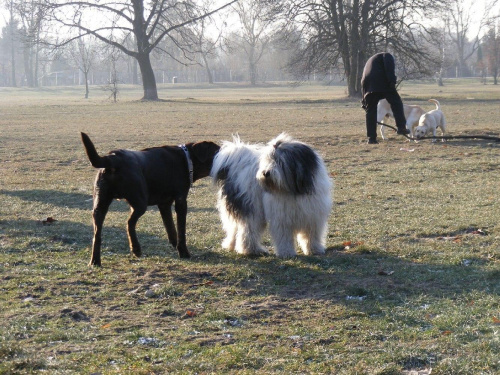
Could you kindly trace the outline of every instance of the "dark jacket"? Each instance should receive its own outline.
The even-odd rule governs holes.
[[[396,81],[394,57],[389,53],[378,53],[369,58],[365,65],[361,81],[363,99],[367,94],[375,92],[388,92],[396,89]]]

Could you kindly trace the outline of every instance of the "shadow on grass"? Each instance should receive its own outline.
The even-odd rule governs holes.
[[[87,225],[77,222],[58,220],[50,224],[44,224],[38,220],[18,219],[20,220],[0,220],[0,238],[10,238],[9,242],[12,246],[4,246],[4,252],[20,256],[24,251],[67,252],[72,252],[92,248],[93,228],[91,224]],[[104,226],[102,237],[102,254],[107,252],[129,254],[129,247],[126,230],[126,222],[121,226]],[[155,255],[160,256],[170,252],[176,256],[178,252],[170,247],[166,234],[159,236],[141,232],[139,223],[138,228],[138,236],[143,249],[143,257]]]
[[[457,296],[475,291],[497,296],[500,295],[500,271],[483,268],[488,262],[481,258],[470,256],[465,264],[435,264],[414,262],[375,251],[367,253],[351,253],[329,248],[325,256],[320,257],[300,255],[294,259],[282,260],[273,256],[254,258],[242,257],[231,254],[226,255],[211,251],[195,252],[194,262],[210,265],[227,264],[231,266],[237,265],[248,270],[248,279],[239,281],[239,285],[254,290],[256,294],[267,295],[273,294],[284,298],[330,300],[352,304],[361,301],[371,301],[370,306],[374,303],[397,303],[409,297],[423,295],[437,298]],[[359,308],[363,311],[363,304],[359,304]]]
[[[345,304],[371,315],[379,306],[399,304],[412,297],[425,296],[438,299],[443,297],[458,298],[462,295],[479,292],[494,296],[500,295],[500,271],[487,267],[484,259],[470,256],[467,264],[436,264],[416,262],[391,255],[375,249],[359,252],[348,252],[330,248],[325,256],[299,256],[293,259],[279,259],[272,255],[265,257],[245,257],[223,250],[215,251],[193,245],[195,239],[187,237],[188,247],[192,256],[189,260],[179,259],[177,251],[169,245],[166,234],[154,235],[139,231],[138,236],[143,249],[143,258],[133,260],[134,264],[141,264],[141,269],[151,268],[157,280],[149,280],[154,284],[170,279],[182,289],[206,280],[212,281],[214,286],[237,288],[250,297],[266,297],[273,296],[289,300],[305,300],[332,301]],[[11,254],[12,258],[22,259],[24,251],[44,252],[47,261],[52,252],[71,252],[90,249],[92,238],[92,226],[70,221],[58,221],[51,225],[43,225],[36,220],[0,220],[0,238],[15,242],[10,248],[4,245],[4,254]],[[111,253],[123,258],[125,265],[130,259],[126,231],[124,227],[104,227],[103,238],[102,270],[106,273],[106,267],[112,263]],[[87,268],[85,260],[81,265],[82,270]],[[158,266],[158,256],[163,264]]]
[[[21,199],[21,200],[31,202],[37,202],[45,204],[50,204],[55,206],[71,208],[72,209],[92,209],[92,195],[80,193],[69,193],[53,190],[31,189],[29,190],[0,190],[0,194],[2,194]]]
[[[28,202],[35,202],[73,209],[92,210],[93,202],[92,195],[79,193],[69,193],[53,190],[32,189],[30,190],[0,190],[0,194],[2,194],[21,199]],[[129,205],[124,201],[114,200],[108,211],[123,212],[131,211]],[[187,209],[191,212],[211,212],[215,209],[213,207],[205,208],[195,208],[191,207]],[[159,211],[157,206],[149,206],[147,211]],[[188,198],[188,208],[189,206],[189,196]],[[127,221],[125,217],[123,221]]]

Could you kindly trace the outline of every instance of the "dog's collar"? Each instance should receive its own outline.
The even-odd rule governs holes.
[[[189,173],[190,185],[194,184],[193,183],[193,175],[194,173],[193,168],[193,164],[188,150],[186,146],[187,145],[179,145],[180,148],[184,151],[188,164]]]

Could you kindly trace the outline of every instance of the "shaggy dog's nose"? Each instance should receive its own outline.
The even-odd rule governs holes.
[[[263,171],[263,175],[266,179],[267,178],[270,176],[270,172],[268,171]]]

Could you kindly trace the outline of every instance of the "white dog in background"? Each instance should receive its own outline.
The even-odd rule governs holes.
[[[285,258],[296,256],[295,237],[305,255],[324,254],[328,217],[332,207],[332,184],[323,160],[310,146],[296,140],[285,134],[281,134],[266,145],[252,145],[243,143],[238,137],[234,137],[233,142],[225,141],[214,160],[211,175],[214,182],[219,185],[218,200],[218,207],[226,237],[221,246],[245,255],[259,255],[269,253],[261,244],[261,237],[267,223],[277,257]]]
[[[436,138],[436,132],[437,128],[440,128],[443,137],[445,135],[446,127],[446,123],[444,115],[440,107],[440,103],[434,99],[430,99],[429,101],[434,103],[437,107],[435,109],[425,113],[420,117],[418,125],[414,131],[414,135],[416,139],[421,138],[425,136],[432,131],[432,135]],[[437,141],[433,138],[433,142]],[[444,138],[442,141],[444,142]]]
[[[406,117],[406,128],[410,131],[410,135],[413,137],[414,128],[416,127],[420,118],[425,112],[421,107],[417,105],[413,105],[403,104],[405,119]],[[391,107],[389,103],[386,99],[383,99],[378,102],[377,109],[377,122],[384,123],[387,119],[392,118],[394,119],[394,116]],[[385,126],[382,125],[380,128],[380,132],[383,140],[385,140]]]

